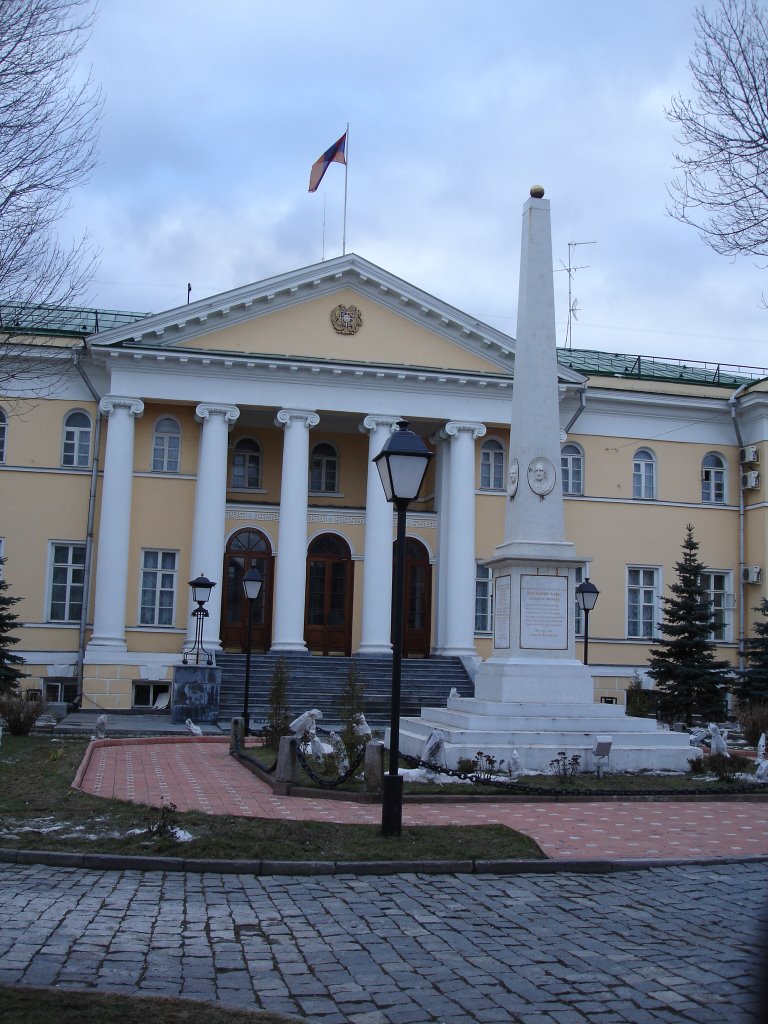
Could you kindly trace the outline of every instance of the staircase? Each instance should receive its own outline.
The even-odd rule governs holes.
[[[349,657],[325,657],[294,653],[269,653],[265,655],[252,655],[249,690],[249,705],[252,722],[256,728],[267,717],[271,679],[278,657],[284,658],[288,673],[288,704],[294,717],[311,708],[318,708],[323,712],[322,728],[339,727],[338,697],[346,682],[350,665],[356,668],[360,679],[365,682],[364,709],[367,721],[372,728],[382,728],[389,725],[391,692],[392,660],[384,656]],[[474,696],[474,686],[459,658],[435,657],[427,659],[404,659],[402,663],[401,698],[401,716],[418,716],[423,706],[444,706],[451,688],[455,687],[461,696]],[[217,664],[222,670],[220,702],[220,722],[242,715],[246,656],[240,654],[217,654]]]

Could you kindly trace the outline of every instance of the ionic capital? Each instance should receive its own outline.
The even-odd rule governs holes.
[[[449,440],[457,437],[463,433],[468,433],[472,441],[485,435],[486,431],[484,424],[476,422],[458,421],[450,421],[445,424],[440,434]]]
[[[361,433],[366,433],[371,434],[381,427],[388,428],[390,433],[394,431],[394,426],[401,421],[402,417],[392,415],[380,414],[369,414],[364,419],[358,428]]]
[[[144,404],[140,399],[113,395],[103,396],[99,404],[99,411],[103,414],[107,416],[117,409],[125,409],[132,417],[140,418],[144,411]]]
[[[198,422],[202,423],[214,416],[221,416],[228,427],[228,429],[232,429],[232,427],[239,417],[240,411],[236,406],[219,404],[202,403],[196,406],[195,414],[195,418]]]
[[[314,411],[308,410],[286,409],[280,409],[276,415],[274,423],[278,426],[286,426],[293,422],[297,422],[309,429],[317,425],[319,422],[320,416]]]

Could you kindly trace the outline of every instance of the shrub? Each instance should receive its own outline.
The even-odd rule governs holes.
[[[352,664],[348,670],[346,682],[339,695],[338,704],[342,728],[340,735],[350,761],[356,757],[365,741],[358,736],[355,730],[355,723],[358,715],[364,715],[364,697],[366,682],[361,678],[356,665]]]
[[[279,658],[275,665],[270,684],[269,711],[266,723],[261,733],[267,747],[278,751],[281,736],[290,735],[290,713],[287,694],[289,676],[286,662],[284,658]]]
[[[24,736],[29,734],[37,721],[46,711],[48,706],[46,702],[41,700],[28,700],[21,692],[0,692],[0,716],[5,722],[8,730],[12,736]]]
[[[737,774],[744,772],[753,765],[751,759],[743,755],[733,753],[729,756],[722,754],[712,755],[704,758],[704,770],[716,776],[718,780],[727,782],[732,781]]]
[[[752,746],[756,746],[762,733],[768,733],[768,701],[759,701],[752,703],[739,704],[734,715],[742,728],[747,742]]]
[[[566,751],[560,751],[555,759],[550,762],[550,769],[557,779],[562,785],[573,783],[577,774],[579,773],[581,759],[580,755],[573,755],[569,758]]]

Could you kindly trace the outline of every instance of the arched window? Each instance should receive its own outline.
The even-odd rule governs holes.
[[[633,498],[644,499],[656,499],[656,466],[654,454],[649,449],[641,448],[634,454],[633,469]]]
[[[6,448],[7,426],[7,417],[4,411],[0,408],[0,463],[4,463],[6,458]]]
[[[726,499],[726,471],[724,459],[717,453],[711,452],[706,455],[702,461],[701,486],[701,501],[705,503],[724,503]]]
[[[561,448],[561,467],[562,489],[564,495],[583,495],[583,469],[584,459],[582,450],[578,445],[570,443]]]
[[[258,442],[250,438],[240,439],[235,445],[232,460],[231,487],[236,488],[251,488],[255,489],[261,487],[261,470],[262,466],[261,447]]]
[[[481,449],[480,480],[480,488],[488,490],[504,490],[504,448],[498,440],[489,439],[483,442]]]
[[[87,467],[90,462],[91,428],[91,419],[87,414],[81,411],[75,411],[68,414],[64,421],[64,427],[61,462],[62,466],[79,467]]]
[[[159,419],[155,426],[153,438],[152,468],[153,472],[164,472],[175,473],[179,471],[180,461],[180,447],[181,433],[180,428],[175,419],[167,417]]]
[[[338,455],[334,446],[328,443],[318,443],[313,449],[310,464],[310,471],[309,490],[315,492],[334,493],[338,491]]]

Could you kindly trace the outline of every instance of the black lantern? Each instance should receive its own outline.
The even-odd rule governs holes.
[[[246,649],[246,661],[244,687],[243,717],[244,721],[244,735],[249,736],[249,700],[251,657],[251,636],[252,632],[254,608],[262,589],[263,581],[263,575],[257,567],[253,566],[245,574],[242,581],[243,590],[248,603],[248,619]]]
[[[190,651],[183,651],[182,664],[187,664],[189,655],[193,650],[195,654],[195,665],[199,664],[199,658],[201,650],[206,656],[208,666],[213,665],[213,655],[204,648],[202,640],[204,618],[209,617],[209,613],[204,606],[210,598],[211,591],[217,585],[202,574],[193,580],[189,581],[189,585],[192,590],[192,596],[197,605],[191,614],[195,621],[195,642]]]
[[[392,627],[393,645],[392,680],[389,756],[389,770],[383,780],[382,807],[382,835],[387,836],[399,836],[401,832],[402,814],[402,780],[398,771],[401,674],[403,625],[406,530],[406,513],[409,503],[417,498],[433,454],[405,421],[400,421],[381,451],[373,460],[379,472],[387,501],[392,502],[397,510],[397,531],[395,547],[395,573],[393,589]]]

